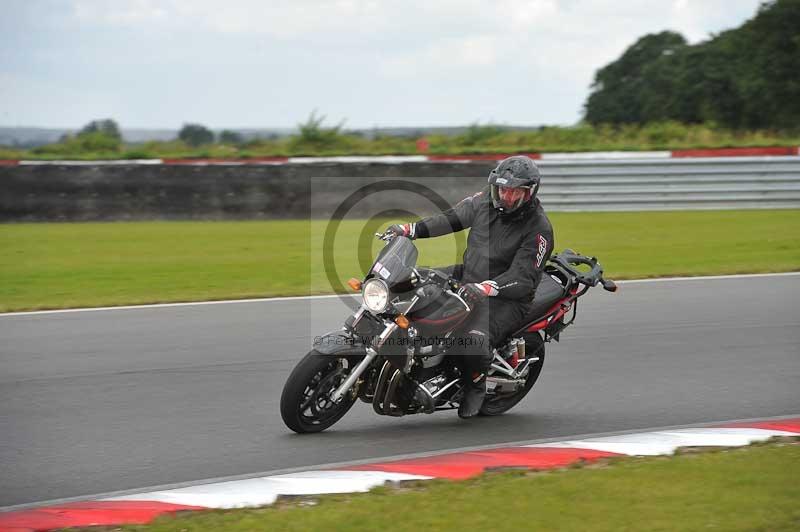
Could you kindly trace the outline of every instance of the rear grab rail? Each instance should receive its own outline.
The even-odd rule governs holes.
[[[565,249],[564,251],[551,257],[550,262],[557,266],[560,271],[567,274],[571,281],[580,283],[588,287],[593,287],[600,283],[605,290],[612,292],[617,291],[617,285],[612,281],[603,278],[603,269],[596,257],[588,257],[581,255],[570,249]],[[591,270],[587,272],[578,268],[581,266],[588,266]]]

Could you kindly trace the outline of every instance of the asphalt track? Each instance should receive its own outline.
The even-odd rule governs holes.
[[[723,420],[796,414],[800,409],[800,275],[633,283],[612,295],[597,288],[581,300],[577,324],[565,332],[561,343],[549,346],[543,374],[529,398],[508,415],[462,422],[451,412],[395,418],[376,417],[369,406],[360,403],[328,433],[300,436],[290,433],[281,422],[277,405],[284,380],[315,335],[338,326],[346,310],[337,298],[0,316],[0,507],[4,506],[217,477],[469,446]]]

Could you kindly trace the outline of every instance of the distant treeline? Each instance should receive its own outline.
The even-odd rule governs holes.
[[[235,137],[211,138],[206,134],[197,146],[185,140],[155,141],[137,145],[125,145],[116,136],[88,126],[80,133],[66,137],[60,142],[28,150],[0,149],[0,159],[78,159],[85,160],[108,159],[189,158],[243,158],[277,156],[404,155],[421,153],[440,154],[479,154],[483,153],[552,152],[738,147],[800,146],[800,134],[783,131],[763,130],[737,130],[720,127],[714,124],[683,124],[676,122],[657,122],[646,124],[603,124],[599,125],[583,124],[571,127],[542,127],[534,131],[514,131],[491,125],[473,125],[460,135],[428,135],[423,143],[408,137],[384,136],[368,138],[343,132],[336,127],[325,127],[318,120],[303,125],[298,134],[276,139],[258,139],[240,142]]]
[[[730,128],[800,129],[800,0],[778,0],[763,3],[755,16],[738,28],[725,31],[702,43],[689,46],[682,35],[669,31],[644,36],[626,50],[620,58],[596,72],[591,94],[585,105],[586,119],[591,123],[626,124],[673,120],[685,123],[715,122]]]

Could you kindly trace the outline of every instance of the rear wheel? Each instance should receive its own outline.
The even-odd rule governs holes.
[[[354,403],[355,395],[349,392],[336,404],[330,398],[330,393],[342,383],[352,369],[352,365],[347,358],[333,355],[323,355],[312,349],[296,366],[287,380],[282,393],[280,407],[282,418],[287,427],[298,433],[320,432],[333,425],[347,413]]]
[[[485,416],[493,416],[502,414],[511,409],[525,397],[537,381],[542,369],[545,355],[544,343],[538,333],[525,338],[526,342],[526,358],[538,357],[538,361],[530,363],[529,371],[524,386],[515,392],[493,396],[488,394],[480,410],[480,415]]]

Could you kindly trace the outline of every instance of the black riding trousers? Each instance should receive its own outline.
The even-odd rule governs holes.
[[[465,339],[460,348],[460,353],[463,357],[464,366],[469,372],[486,373],[493,359],[492,349],[502,343],[507,336],[523,326],[526,314],[530,307],[530,303],[496,297],[487,297],[475,307],[466,320],[455,333],[460,338]]]

